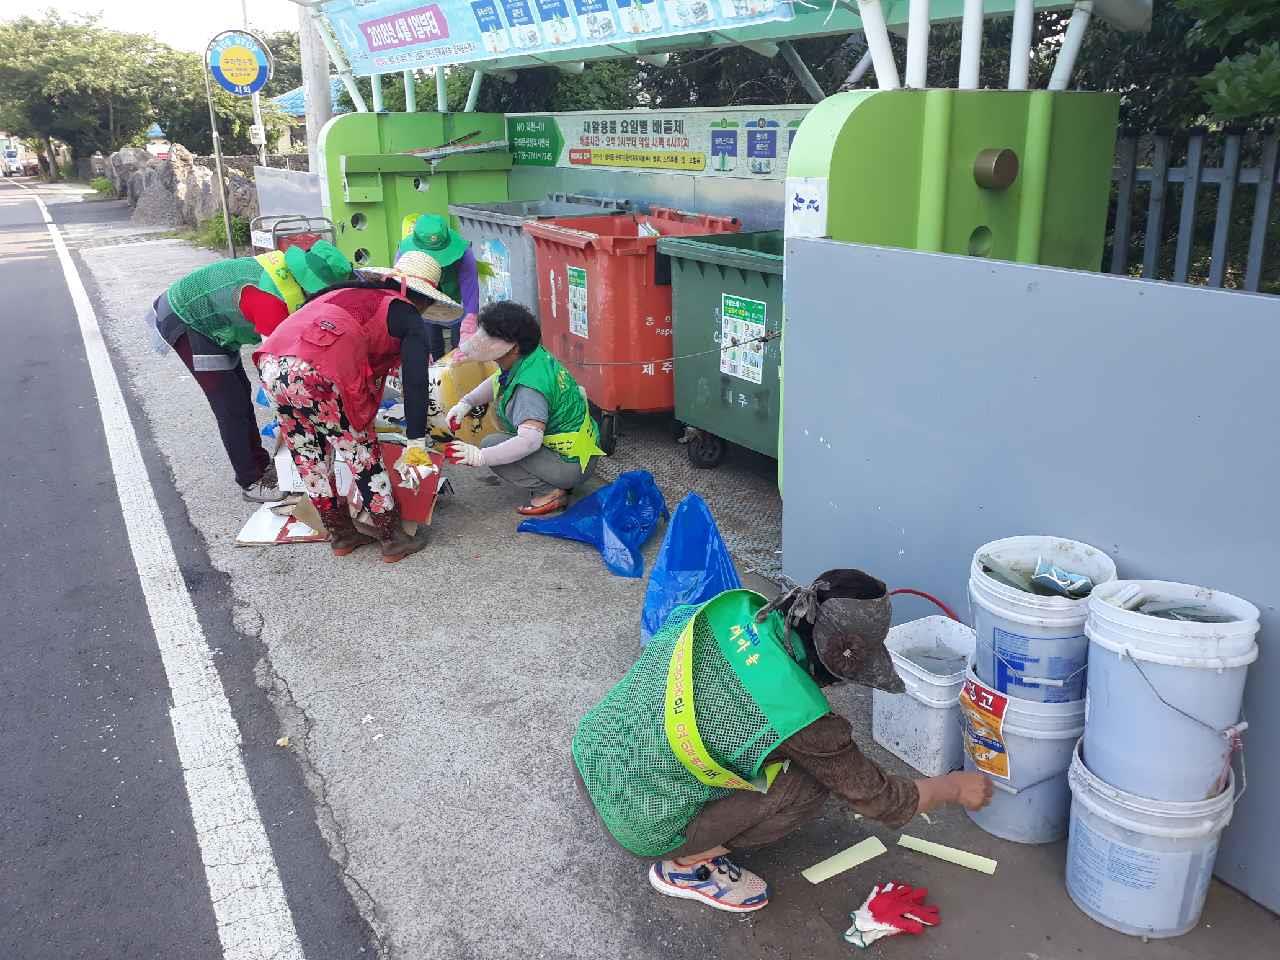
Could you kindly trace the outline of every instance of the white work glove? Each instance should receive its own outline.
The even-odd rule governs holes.
[[[919,935],[926,926],[935,926],[940,920],[938,908],[924,903],[928,890],[890,882],[875,886],[860,908],[851,914],[852,926],[844,933],[844,940],[857,947],[864,948],[884,937],[905,933]]]
[[[449,463],[476,467],[485,466],[484,451],[474,445],[460,441],[451,441],[445,445],[445,457]]]
[[[437,469],[433,463],[426,449],[426,438],[410,439],[394,466],[404,486],[415,491],[419,488],[422,480],[436,473]]]
[[[471,413],[473,406],[464,399],[452,406],[447,414],[447,422],[449,430],[455,435],[461,427],[464,418]]]

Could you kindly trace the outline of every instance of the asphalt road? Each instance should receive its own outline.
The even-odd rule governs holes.
[[[42,216],[32,196],[8,180],[0,182],[0,397],[4,492],[0,507],[0,575],[4,599],[0,654],[0,957],[28,960],[206,959],[224,956],[170,719],[170,691],[126,531],[74,306]],[[312,801],[292,754],[274,747],[279,722],[252,672],[261,653],[233,629],[226,583],[210,568],[205,550],[170,482],[154,482],[168,532],[245,743],[244,761],[305,955],[310,958],[377,956],[377,943],[352,901],[314,819]],[[48,194],[52,217],[72,231],[107,213],[91,204],[59,204]],[[158,453],[143,429],[138,431],[148,469],[155,479]],[[139,291],[140,313],[155,292]]]

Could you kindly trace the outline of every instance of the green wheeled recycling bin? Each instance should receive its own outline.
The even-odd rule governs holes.
[[[716,467],[723,457],[727,441],[777,459],[781,402],[780,349],[784,241],[782,230],[685,238],[660,238],[657,251],[670,257],[672,285],[675,417],[700,432],[687,446],[690,462],[696,467]]]
[[[480,305],[507,300],[523,304],[537,316],[539,312],[538,282],[533,238],[523,232],[524,223],[557,217],[580,217],[623,213],[629,208],[629,201],[606,198],[591,198],[560,194],[543,200],[480,204],[458,204],[449,206],[449,212],[457,218],[461,234],[472,243],[477,261],[489,265],[485,276],[480,277]]]

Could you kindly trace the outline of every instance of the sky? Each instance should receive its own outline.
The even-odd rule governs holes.
[[[0,4],[8,9],[0,17],[8,19],[23,15],[38,16],[47,8],[65,15],[101,13],[103,23],[110,28],[137,33],[152,33],[163,42],[180,49],[203,51],[212,37],[223,30],[244,26],[241,0],[151,0],[17,0]],[[286,0],[247,0],[250,24],[264,32],[298,28],[297,7]]]

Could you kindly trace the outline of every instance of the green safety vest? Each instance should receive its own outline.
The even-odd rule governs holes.
[[[566,368],[540,344],[534,351],[518,360],[503,382],[500,372],[494,374],[494,408],[500,427],[507,433],[515,434],[518,426],[507,417],[507,407],[517,386],[527,387],[542,395],[548,403],[548,421],[544,430],[543,445],[555,451],[567,462],[578,461],[584,473],[591,457],[605,455],[598,445],[598,429],[576,382]]]
[[[658,857],[684,844],[686,827],[707,803],[731,794],[733,789],[767,791],[780,764],[765,764],[770,753],[786,739],[831,711],[821,689],[781,643],[787,627],[776,612],[757,625],[753,618],[767,599],[749,590],[730,590],[697,607],[687,606],[675,609],[623,679],[581,721],[572,742],[573,759],[604,824],[623,847],[640,856]],[[793,639],[792,648],[803,658],[803,645]]]
[[[252,256],[219,261],[194,271],[175,282],[167,289],[167,296],[170,307],[187,326],[208,338],[229,352],[237,352],[242,346],[260,343],[261,336],[239,310],[239,296],[243,287],[257,283],[263,273],[263,266]]]

